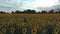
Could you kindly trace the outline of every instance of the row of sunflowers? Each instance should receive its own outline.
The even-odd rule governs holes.
[[[0,34],[8,34],[6,33],[11,34],[59,34],[60,30],[60,15],[58,14],[0,14]]]

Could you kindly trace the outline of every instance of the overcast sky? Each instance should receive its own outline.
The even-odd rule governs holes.
[[[59,1],[57,0],[0,0],[0,6],[3,6],[8,10],[6,7],[8,7],[9,9],[9,7],[13,9],[14,7],[14,10],[19,9],[20,10],[29,9],[33,9],[37,7],[50,7],[54,5],[59,4]],[[1,9],[1,8],[0,7],[0,9]]]

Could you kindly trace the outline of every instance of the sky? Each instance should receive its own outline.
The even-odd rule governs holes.
[[[59,0],[0,0],[0,9],[4,10],[3,9],[7,11],[8,10],[21,10],[30,9],[34,9],[38,7],[50,7],[54,5],[59,4]],[[3,7],[4,8],[2,8],[2,7]],[[7,7],[7,8],[6,9],[6,7]],[[9,8],[11,9],[8,9]]]

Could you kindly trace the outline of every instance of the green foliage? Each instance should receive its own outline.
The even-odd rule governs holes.
[[[44,10],[42,11],[40,12],[42,13],[48,13]]]
[[[53,9],[48,12],[50,13],[54,13],[54,10]]]
[[[6,14],[6,12],[0,11],[0,14]]]
[[[56,13],[60,14],[60,10],[56,11],[55,11],[52,9],[49,11],[44,10],[40,11],[39,12],[34,10],[28,9],[27,10],[19,11],[20,10],[12,11],[11,14],[19,14],[23,13],[22,14],[24,13],[27,14],[25,13],[30,14],[58,14]],[[10,14],[9,12],[0,11],[0,14]]]
[[[27,9],[29,10],[24,10],[23,13],[36,13],[35,10],[33,10]]]
[[[15,12],[16,14],[21,13],[22,13],[22,11],[16,10]]]

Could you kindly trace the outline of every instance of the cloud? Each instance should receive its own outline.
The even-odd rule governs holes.
[[[43,6],[45,4],[48,5],[49,4],[50,5],[50,3],[52,4],[54,4],[53,2],[57,2],[57,0],[0,0],[0,7],[2,5],[2,6],[9,6],[9,7],[25,7],[25,8],[28,7],[28,8],[32,7],[32,8],[35,7],[39,5],[39,6]],[[49,2],[51,2],[49,3]]]
[[[19,8],[26,9],[30,9],[28,8],[33,9],[37,7],[47,7],[52,6],[58,3],[55,3],[59,1],[57,0],[24,0],[20,1],[22,2],[22,7]],[[20,6],[21,6],[21,5],[20,4]]]
[[[56,0],[0,0],[0,6],[3,6],[6,8],[7,7],[16,8],[14,10],[18,9],[18,10],[31,9],[35,9],[37,7],[45,6],[50,5],[52,4],[51,3],[53,4],[55,4],[53,2],[59,2]],[[50,4],[49,2],[50,2],[51,2]],[[45,4],[46,5],[44,5],[44,4]],[[1,8],[2,8],[3,7],[1,7]],[[7,10],[8,10],[8,9],[7,8]]]
[[[13,7],[17,7],[17,0],[0,0],[0,6],[6,6]]]

